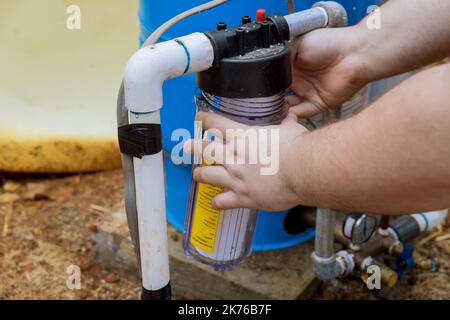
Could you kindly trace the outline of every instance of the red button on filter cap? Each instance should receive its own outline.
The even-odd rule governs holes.
[[[256,22],[261,22],[259,23],[266,21],[266,10],[264,9],[258,9],[256,13]]]

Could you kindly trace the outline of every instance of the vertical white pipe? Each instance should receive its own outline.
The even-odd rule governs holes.
[[[194,72],[206,70],[212,65],[214,58],[213,48],[208,38],[203,33],[195,33],[190,35],[144,48],[135,53],[129,61],[125,72],[124,83],[124,104],[129,111],[129,124],[160,124],[160,110],[163,104],[162,84],[167,79]],[[133,157],[136,197],[136,206],[138,226],[140,257],[143,287],[148,291],[153,292],[164,288],[170,283],[166,216],[165,207],[165,190],[163,153],[161,149],[158,153],[145,156],[141,159]]]
[[[136,191],[136,204],[138,215],[138,222],[141,261],[142,279],[144,288],[150,291],[155,291],[164,288],[170,281],[169,270],[167,231],[165,203],[165,187],[163,163],[163,150],[158,153],[153,155],[144,156],[142,159],[134,158],[134,167]],[[160,124],[160,112],[156,111],[148,114],[130,114],[130,124],[141,123]]]

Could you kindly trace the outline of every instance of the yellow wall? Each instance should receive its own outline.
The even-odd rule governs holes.
[[[53,172],[57,171],[88,171],[120,166],[116,142],[115,108],[117,93],[127,60],[138,47],[138,20],[137,15],[138,1],[112,0],[74,0],[70,1],[54,0],[0,0],[0,170]],[[66,13],[67,6],[77,4],[81,10],[81,30],[69,30],[65,24],[70,15]]]

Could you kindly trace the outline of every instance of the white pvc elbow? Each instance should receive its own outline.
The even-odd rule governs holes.
[[[155,111],[161,108],[163,104],[162,84],[165,80],[186,74],[203,71],[211,67],[214,59],[214,54],[212,45],[209,39],[202,33],[195,33],[176,39],[145,47],[136,52],[130,59],[125,70],[124,85],[125,106],[132,112],[137,113],[147,113]]]

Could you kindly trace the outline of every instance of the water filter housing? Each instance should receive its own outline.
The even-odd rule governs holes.
[[[221,211],[212,207],[212,198],[225,191],[224,187],[202,184],[192,180],[185,224],[184,245],[186,254],[191,256],[204,263],[212,266],[216,269],[225,269],[234,266],[251,254],[256,223],[259,214],[255,209],[241,208]],[[236,99],[215,96],[205,92],[200,92],[196,99],[197,106],[199,111],[217,113],[235,121],[249,125],[257,125],[261,126],[278,124],[284,119],[287,113],[285,106],[285,95],[283,91],[275,95],[267,97]],[[211,136],[200,127],[196,127],[196,139],[213,140]],[[194,169],[199,165],[194,165]]]
[[[290,63],[291,49],[289,27],[285,19],[280,15],[265,16],[265,12],[261,10],[256,22],[252,22],[250,17],[243,17],[241,26],[231,29],[222,23],[217,24],[217,30],[205,33],[213,45],[215,56],[213,67],[197,74],[197,85],[201,91],[196,98],[197,107],[199,111],[216,113],[240,123],[261,126],[278,124],[286,117],[285,92],[289,87],[292,79]],[[218,270],[233,267],[251,254],[258,213],[254,208],[239,208],[228,210],[218,210],[212,207],[212,198],[225,191],[224,187],[203,184],[192,180],[186,218],[184,241],[185,252],[199,261],[212,266]],[[214,139],[200,128],[196,128],[196,138],[208,140]]]

